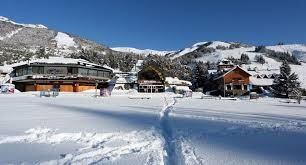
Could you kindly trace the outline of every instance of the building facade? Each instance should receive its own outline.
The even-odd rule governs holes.
[[[18,65],[12,68],[15,70],[11,73],[12,80],[18,90],[22,91],[43,91],[55,89],[61,92],[79,92],[87,90],[94,89],[100,84],[107,82],[111,78],[112,74],[112,70],[102,66],[91,63],[85,60],[80,59],[58,58],[52,57],[54,58],[41,60],[31,61],[27,63]]]
[[[138,92],[149,93],[156,93],[165,92],[165,79],[161,71],[155,67],[151,66],[147,66],[142,69],[142,70],[138,72]]]
[[[218,89],[222,94],[224,96],[240,96],[249,92],[251,88],[250,79],[251,74],[246,71],[240,67],[239,66],[235,66],[235,67],[226,72],[225,72],[220,76],[216,78],[215,79],[215,80],[218,85]]]

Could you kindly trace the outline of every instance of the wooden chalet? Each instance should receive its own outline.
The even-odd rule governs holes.
[[[215,78],[216,83],[218,87],[218,89],[223,96],[239,96],[244,94],[250,91],[251,86],[250,83],[250,76],[252,75],[240,67],[238,66],[236,66],[227,71],[222,73],[219,77]]]
[[[77,59],[54,57],[50,57],[50,59],[40,59],[17,65],[13,68],[14,70],[11,75],[13,82],[18,90],[22,91],[43,91],[55,89],[61,92],[79,92],[91,89],[95,89],[96,87],[106,83],[110,79],[112,75],[112,71],[110,68],[97,65],[81,59]]]
[[[140,71],[138,73],[138,92],[149,93],[155,93],[164,92],[165,90],[165,79],[163,75],[160,70],[155,67],[151,66],[147,66]]]

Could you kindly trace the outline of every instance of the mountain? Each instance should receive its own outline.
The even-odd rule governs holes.
[[[143,50],[135,48],[123,47],[110,48],[104,45],[67,33],[51,29],[43,25],[37,24],[25,24],[17,23],[5,17],[0,17],[0,64],[9,64],[36,58],[45,58],[51,56],[56,56],[78,58],[82,58],[98,64],[105,64],[113,68],[128,72],[138,60],[150,61],[157,64],[171,76],[175,76],[181,78],[190,80],[192,76],[192,70],[197,62],[205,62],[216,63],[225,58],[232,60],[236,63],[241,64],[241,55],[244,54],[249,57],[249,63],[243,65],[243,67],[249,70],[256,70],[262,73],[266,73],[279,72],[279,67],[283,58],[291,60],[291,66],[293,71],[299,74],[299,78],[304,88],[306,88],[306,66],[304,62],[306,61],[306,45],[300,44],[296,44],[264,46],[264,49],[259,50],[257,46],[234,42],[212,41],[199,42],[194,44],[190,47],[184,48],[178,51],[160,51],[148,49]],[[262,64],[256,61],[257,56],[263,56],[265,62]],[[302,61],[301,65],[294,65],[299,63]],[[158,56],[147,56],[152,54]],[[166,65],[166,68],[161,67]]]
[[[299,76],[299,80],[303,88],[306,88],[306,45],[300,44],[285,45],[265,46],[265,51],[256,52],[256,46],[249,45],[240,43],[230,42],[214,41],[209,42],[200,42],[195,44],[188,48],[185,48],[169,55],[168,56],[173,60],[187,61],[187,65],[193,62],[205,62],[216,63],[223,59],[229,59],[237,63],[237,64],[241,64],[241,55],[244,54],[249,57],[249,63],[243,64],[241,66],[247,70],[255,71],[259,74],[268,74],[279,73],[279,68],[281,64],[281,59],[284,56],[288,56],[288,58],[297,59],[298,62],[299,60],[301,65],[291,64],[292,71],[297,73]],[[256,56],[262,56],[265,60],[264,65],[256,61]]]
[[[25,24],[17,23],[7,18],[0,16],[0,44],[1,48],[14,49],[18,49],[20,50],[25,49],[30,50],[33,52],[38,51],[41,47],[45,48],[46,52],[47,53],[58,56],[66,56],[66,55],[78,53],[82,51],[82,49],[92,49],[99,52],[104,53],[110,52],[112,50],[105,46],[70,34],[50,29],[43,25]]]
[[[50,56],[54,56],[78,58],[82,58],[98,64],[105,64],[113,68],[120,69],[124,71],[129,71],[137,60],[143,58],[142,55],[131,53],[120,52],[113,50],[106,46],[80,37],[69,33],[61,32],[39,24],[25,24],[17,23],[7,18],[0,16],[0,65],[6,64],[10,64],[35,58],[46,58]]]
[[[141,55],[145,55],[146,56],[150,54],[158,55],[163,56],[176,52],[174,51],[161,51],[149,49],[140,49],[129,47],[115,47],[111,48],[112,50],[120,52],[132,53]]]

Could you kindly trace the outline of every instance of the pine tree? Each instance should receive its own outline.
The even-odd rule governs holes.
[[[256,55],[255,57],[255,61],[261,64],[264,64],[265,62],[265,60],[263,56],[261,55]]]
[[[192,76],[192,80],[193,88],[195,89],[201,87],[203,87],[204,84],[207,79],[208,72],[207,67],[203,62],[197,62],[194,68]]]
[[[294,94],[295,92],[299,90],[300,84],[298,81],[298,75],[294,73],[291,73],[291,69],[287,61],[283,61],[282,65],[280,67],[280,75],[276,77],[274,81],[274,85],[272,87],[273,91],[275,95],[284,97],[288,98],[290,94]]]
[[[249,56],[248,55],[243,53],[242,55],[241,53],[241,58],[240,59],[243,65],[244,64],[249,64],[250,62]]]

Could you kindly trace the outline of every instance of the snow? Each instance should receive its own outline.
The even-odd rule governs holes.
[[[230,48],[228,47],[232,44],[220,41],[213,41],[212,44],[211,44],[207,47],[210,47],[216,49],[218,45],[219,46],[224,46],[222,47]]]
[[[274,79],[259,78],[253,77],[251,75],[250,80],[250,84],[258,86],[269,86],[273,85],[273,83]]]
[[[25,24],[17,23],[5,17],[1,16],[0,17],[0,21],[8,22],[13,24],[18,25],[25,27],[34,28],[42,28],[47,29],[47,27],[43,25],[39,24]]]
[[[188,53],[192,52],[196,50],[201,46],[208,43],[209,42],[199,42],[197,43],[196,43],[189,48],[186,48],[182,50],[175,53],[172,53],[173,56],[172,57],[173,59],[184,55]],[[207,47],[216,49],[217,46],[223,46],[228,48],[231,44],[229,43],[224,42],[220,41],[214,41],[209,45]],[[220,50],[217,49],[216,52],[220,53]],[[215,60],[210,61],[212,62]]]
[[[306,89],[306,63],[302,63],[301,65],[290,65],[292,72],[296,72],[294,73],[298,74],[299,78],[300,83],[301,81],[301,86],[302,88]]]
[[[61,48],[64,47],[76,47],[76,43],[74,41],[72,37],[71,37],[67,34],[60,32],[58,32],[56,37],[54,39],[57,43],[57,47]]]
[[[228,100],[189,98],[177,98],[172,93],[150,94],[115,94],[107,98],[95,98],[89,93],[62,93],[56,98],[41,98],[36,96],[36,91],[11,95],[0,95],[0,164],[134,164],[264,164],[306,164],[306,141],[306,120],[305,100],[301,104],[285,103],[279,99],[265,98],[254,100]],[[129,99],[130,96],[150,96],[152,99]],[[23,152],[22,147],[29,148],[33,148],[31,152]]]
[[[172,57],[173,59],[184,55],[191,52],[196,51],[194,50],[198,49],[198,46],[200,45],[196,44],[194,45],[190,48],[186,48],[181,51],[180,51]]]
[[[10,73],[12,71],[12,67],[11,67],[8,65],[3,65],[5,66],[0,66],[0,73]]]
[[[161,51],[149,49],[139,49],[128,47],[112,47],[114,48],[110,48],[115,51],[130,53],[133,53],[141,55],[146,55],[146,56],[150,54],[158,55],[163,56],[167,54],[173,53],[175,51]]]
[[[298,59],[305,61],[306,61],[306,45],[298,44],[293,44],[289,45],[283,45],[269,46],[265,47],[268,49],[273,50],[277,52],[285,52],[285,53],[287,52],[291,54],[291,55],[295,55]]]
[[[21,28],[18,29],[9,33],[2,37],[0,35],[0,40],[8,39],[12,37],[12,36],[16,34],[23,29]]]
[[[29,61],[25,61],[17,63],[15,63],[11,65],[5,65],[6,68],[19,66],[22,65],[33,63],[38,63],[55,64],[84,64],[89,65],[96,66],[98,65],[93,63],[86,61],[88,60],[80,59],[69,58],[61,57],[56,57],[52,56],[48,58],[34,59],[33,59]],[[107,67],[106,64],[105,67]]]
[[[185,85],[190,86],[193,84],[190,82],[185,80],[181,80],[176,77],[165,77],[166,84],[167,83],[170,85]]]

